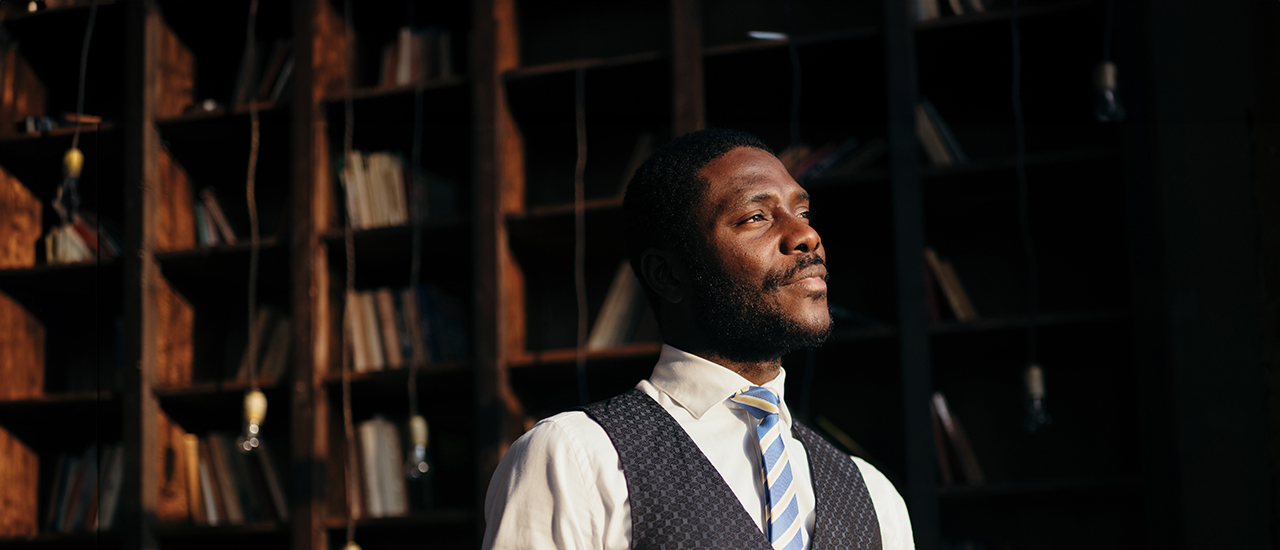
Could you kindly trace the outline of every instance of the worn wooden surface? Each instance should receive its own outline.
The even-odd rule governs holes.
[[[193,379],[194,348],[193,344],[195,312],[190,303],[180,294],[175,291],[163,277],[157,277],[152,286],[152,298],[155,304],[158,321],[156,344],[157,376],[156,385],[170,387],[190,384]]]
[[[157,33],[156,42],[158,47],[157,58],[157,73],[155,81],[157,98],[156,117],[160,119],[175,117],[184,113],[194,102],[195,67],[193,54],[167,25],[161,23],[154,27],[153,32]]]
[[[0,168],[0,269],[32,267],[35,263],[37,245],[41,237],[42,204],[21,182]]]
[[[37,491],[38,469],[37,455],[0,426],[0,537],[34,536],[38,529]]]
[[[0,377],[4,382],[0,387],[0,399],[15,399],[39,396],[43,391],[46,334],[43,325],[23,307],[4,293],[0,293]]]
[[[0,53],[3,57],[2,68],[4,72],[0,76],[0,137],[17,134],[16,123],[23,120],[28,116],[43,116],[47,114],[45,110],[46,92],[43,85],[25,58],[17,52],[17,45],[10,45],[7,49]]]
[[[157,169],[161,185],[157,190],[157,201],[160,207],[154,214],[157,234],[156,239],[157,252],[184,250],[196,248],[196,233],[194,211],[194,193],[187,173],[166,149],[160,148],[157,157]]]
[[[156,414],[157,426],[157,485],[156,518],[160,523],[185,523],[189,521],[190,513],[186,478],[184,437],[185,433],[182,427],[171,421],[162,409]]]

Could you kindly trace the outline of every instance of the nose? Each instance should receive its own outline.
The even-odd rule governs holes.
[[[786,255],[816,252],[821,246],[821,239],[818,233],[810,224],[808,219],[794,215],[788,215],[782,243],[781,253]]]

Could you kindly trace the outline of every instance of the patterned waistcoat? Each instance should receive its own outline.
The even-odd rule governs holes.
[[[632,522],[632,549],[698,549],[771,550],[770,543],[724,480],[682,427],[652,397],[634,389],[611,399],[586,406],[583,410],[606,431],[618,453],[628,488]],[[867,487],[855,462],[798,421],[793,423],[793,433],[807,451],[816,501],[816,515],[810,550],[881,550],[881,538],[879,525]]]

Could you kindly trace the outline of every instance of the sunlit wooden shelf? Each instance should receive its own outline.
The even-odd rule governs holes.
[[[637,342],[610,348],[595,350],[588,350],[584,352],[587,361],[621,360],[642,358],[659,355],[662,345],[658,342]],[[578,354],[577,350],[573,348],[556,349],[528,352],[512,357],[509,362],[510,367],[515,368],[570,364],[575,362]]]

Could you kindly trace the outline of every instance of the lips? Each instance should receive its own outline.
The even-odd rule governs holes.
[[[821,257],[814,255],[801,259],[788,273],[784,285],[793,287],[812,292],[825,292],[827,288],[826,282],[828,274],[825,264]]]

